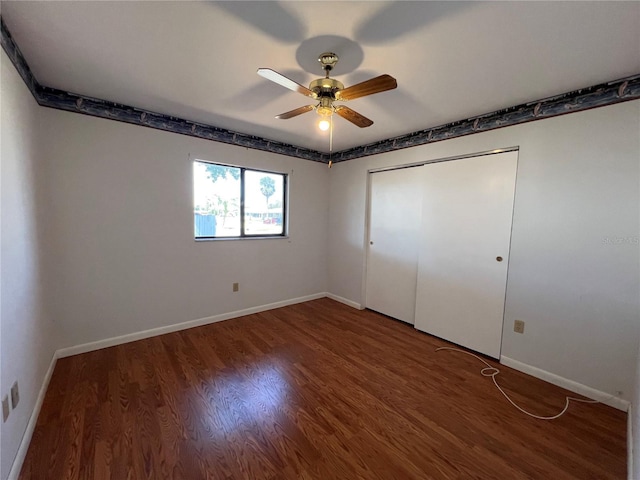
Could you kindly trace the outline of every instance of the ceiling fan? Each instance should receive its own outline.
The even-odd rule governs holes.
[[[297,92],[318,101],[318,103],[303,106],[276,116],[279,119],[289,119],[310,111],[314,110],[322,117],[331,117],[334,112],[355,125],[362,128],[371,126],[373,121],[350,108],[343,105],[333,105],[337,101],[347,101],[397,88],[397,83],[396,79],[387,74],[370,79],[347,88],[339,81],[329,77],[331,71],[339,60],[338,55],[331,52],[325,52],[320,55],[318,59],[325,73],[325,77],[312,81],[308,88],[269,68],[260,68],[256,71],[259,75],[284,87]]]

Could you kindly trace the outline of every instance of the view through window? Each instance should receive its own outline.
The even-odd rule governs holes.
[[[286,190],[287,174],[269,172],[198,161],[194,161],[193,167],[194,183],[194,225],[196,238],[232,238],[285,236],[286,202]]]

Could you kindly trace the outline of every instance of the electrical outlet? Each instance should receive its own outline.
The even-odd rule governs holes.
[[[525,323],[524,321],[520,320],[515,320],[514,323],[514,332],[522,334],[524,333]]]
[[[233,292],[238,292],[239,290],[239,283],[233,283]]]
[[[3,423],[4,421],[5,423],[8,418],[10,413],[8,396],[6,394],[2,400],[2,407]]]
[[[11,404],[12,410],[16,408],[19,402],[19,395],[18,382],[16,381],[11,388],[10,395],[11,393]]]

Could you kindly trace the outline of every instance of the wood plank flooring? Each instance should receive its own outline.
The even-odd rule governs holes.
[[[540,421],[523,415],[506,402],[489,379],[478,374],[483,364],[470,356],[454,352],[434,352],[437,347],[449,344],[370,311],[358,311],[326,298],[58,360],[19,479],[189,479],[519,479],[626,479],[626,414],[601,404],[572,404],[567,414],[555,421]],[[499,381],[521,406],[544,416],[561,411],[566,391],[500,365]]]

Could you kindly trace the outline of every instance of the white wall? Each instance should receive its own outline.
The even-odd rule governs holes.
[[[43,117],[50,172],[49,180],[54,187],[49,211],[55,221],[49,234],[47,255],[55,260],[51,267],[53,313],[61,328],[61,348],[323,292],[327,286],[327,210],[328,170],[326,165],[51,109],[43,109]],[[192,176],[192,158],[290,173],[290,230],[288,239],[248,240],[194,242]],[[240,292],[232,293],[232,282],[240,282]]]
[[[336,164],[330,172],[329,243],[332,247],[329,262],[329,291],[358,303],[364,303],[363,282],[367,169],[416,162],[515,146],[520,148],[502,351],[502,355],[601,391],[631,399],[639,335],[639,216],[640,100],[578,113]],[[515,334],[512,329],[514,318],[526,321],[525,335]]]
[[[46,177],[39,141],[40,134],[39,119],[40,109],[13,67],[3,50],[1,55],[1,170],[1,270],[0,346],[1,354],[0,397],[7,395],[14,381],[19,381],[20,401],[16,409],[1,426],[1,457],[0,478],[7,478],[41,386],[56,347],[55,329],[50,316],[46,314],[42,251],[41,246],[46,239],[47,219],[40,206],[44,204]]]

